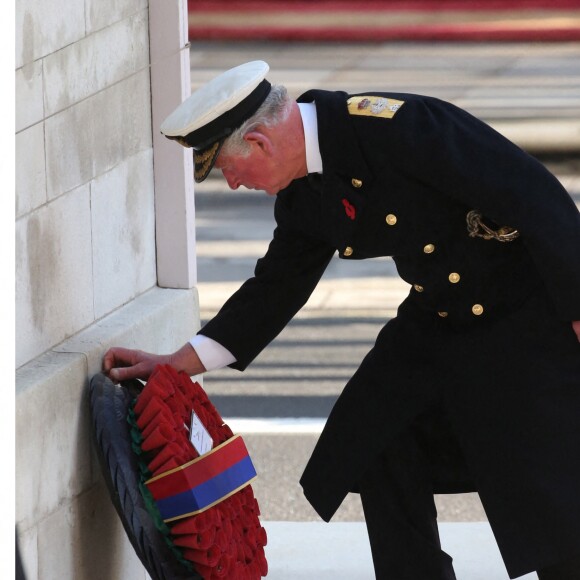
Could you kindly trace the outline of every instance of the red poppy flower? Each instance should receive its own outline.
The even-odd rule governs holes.
[[[230,580],[256,580],[267,575],[268,568],[264,548],[267,542],[266,532],[259,522],[259,507],[249,484],[230,496],[196,515],[167,522],[170,532],[170,541],[182,551],[183,556],[205,580],[226,578]],[[134,405],[135,421],[141,433],[141,446],[149,471],[155,476],[188,463],[199,456],[189,439],[189,425],[193,410],[210,435],[215,447],[234,437],[231,429],[227,426],[199,384],[194,382],[184,373],[179,373],[169,366],[157,366]]]

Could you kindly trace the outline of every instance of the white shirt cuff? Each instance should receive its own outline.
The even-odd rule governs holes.
[[[189,342],[196,352],[205,369],[209,371],[222,368],[236,362],[236,358],[232,355],[230,351],[212,339],[203,335],[199,334],[192,338]]]

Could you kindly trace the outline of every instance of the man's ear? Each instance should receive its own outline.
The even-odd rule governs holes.
[[[267,135],[260,131],[257,130],[246,133],[243,138],[248,143],[256,147],[260,150],[267,155],[271,155],[273,152],[273,143]]]

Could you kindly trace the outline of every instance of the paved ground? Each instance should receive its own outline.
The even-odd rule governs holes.
[[[311,87],[360,91],[369,87],[430,94],[450,100],[483,118],[544,159],[572,193],[580,200],[580,55],[580,43],[548,45],[492,44],[357,44],[342,46],[338,58],[336,46],[325,44],[265,43],[201,43],[192,45],[192,77],[193,87],[228,67],[259,57],[271,63],[270,80],[286,83],[294,96]],[[247,420],[237,424],[243,430],[260,474],[255,486],[266,520],[308,521],[318,519],[303,497],[297,482],[323,422],[337,395],[371,345],[379,329],[406,294],[406,285],[397,278],[392,261],[384,259],[354,263],[335,259],[307,306],[244,374],[226,369],[209,374],[204,381],[223,415]],[[256,260],[265,250],[273,228],[272,200],[261,193],[244,191],[228,192],[222,179],[218,176],[196,187],[199,287],[203,319],[207,319],[252,271]],[[437,497],[440,521],[480,521],[486,518],[476,494]],[[335,518],[339,521],[363,520],[358,496],[349,497]],[[247,418],[261,419],[249,425]]]
[[[267,556],[269,564],[268,580],[369,580],[374,578],[371,555],[364,522],[327,524],[323,523],[266,522],[268,537]],[[453,566],[458,580],[509,580],[489,525],[484,522],[471,523],[444,523],[439,526],[443,550],[453,557]],[[537,575],[533,573],[520,577],[520,580],[537,580]]]

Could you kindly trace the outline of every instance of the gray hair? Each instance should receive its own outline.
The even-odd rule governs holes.
[[[260,126],[272,127],[287,119],[291,108],[291,100],[287,93],[287,89],[282,85],[272,85],[270,92],[262,104],[253,116],[248,119],[226,139],[222,148],[222,152],[226,155],[234,155],[245,156],[249,154],[250,150],[250,146],[244,139],[245,135]]]

